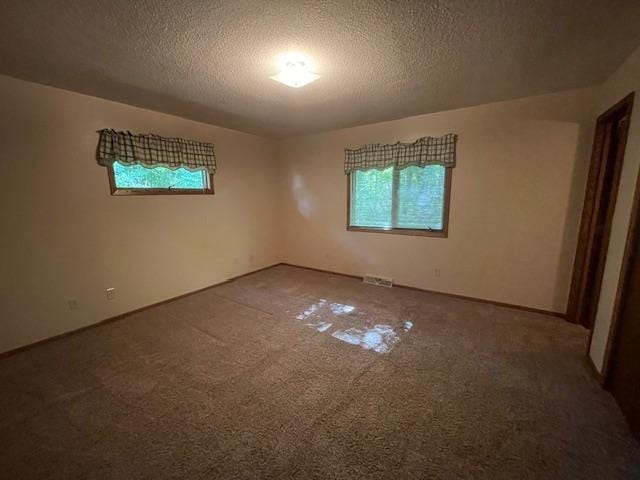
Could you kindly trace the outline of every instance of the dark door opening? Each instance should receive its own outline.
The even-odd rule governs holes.
[[[610,234],[611,226],[617,195],[634,95],[633,92],[597,118],[597,122],[579,237],[568,304],[567,316],[570,321],[580,324],[591,330],[595,321]]]

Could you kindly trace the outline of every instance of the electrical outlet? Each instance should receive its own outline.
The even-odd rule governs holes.
[[[68,303],[68,308],[71,310],[75,310],[78,308],[78,304],[77,300],[73,299],[69,299],[67,303]]]
[[[115,288],[107,288],[106,292],[107,300],[114,300],[115,298]]]
[[[434,273],[435,277],[439,278],[441,276],[441,272],[439,268],[436,268],[434,271]]]

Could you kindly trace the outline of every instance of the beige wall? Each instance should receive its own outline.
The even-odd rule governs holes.
[[[279,257],[277,142],[129,106],[0,76],[0,156],[2,160],[0,193],[1,225],[0,351],[4,351],[86,325],[278,262]],[[105,169],[95,163],[96,130],[106,127],[214,142],[218,161],[214,196],[171,196],[111,197]],[[116,299],[107,302],[105,288],[116,287]],[[78,310],[69,310],[67,300],[77,299]]]
[[[590,351],[590,355],[597,369],[602,371],[605,350],[610,331],[611,321],[630,218],[638,170],[640,163],[640,97],[640,47],[627,60],[622,67],[609,78],[601,88],[597,101],[598,113],[605,111],[632,91],[636,92],[635,106],[632,116],[623,167],[613,220],[609,247],[606,260],[602,286]]]
[[[283,205],[284,211],[284,257],[286,262],[358,275],[368,273],[389,276],[401,284],[560,312],[565,311],[584,190],[592,131],[595,88],[571,91],[427,115],[285,140],[283,147],[284,169]],[[343,149],[374,142],[412,141],[424,135],[437,136],[451,132],[459,134],[458,164],[453,173],[450,225],[448,239],[353,232],[346,231],[346,178],[343,172]],[[441,271],[441,277],[435,277],[435,268]]]

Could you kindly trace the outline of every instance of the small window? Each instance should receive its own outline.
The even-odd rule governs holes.
[[[126,165],[115,161],[112,167],[108,167],[109,178],[112,194],[117,195],[158,194],[214,194],[212,175],[204,171],[192,171],[185,168],[171,169],[160,166],[149,168],[138,164]]]
[[[393,167],[381,170],[356,171],[349,175],[349,203],[348,230],[359,231],[407,234],[445,237],[447,232],[448,206],[451,177],[451,169],[440,165],[429,165],[424,167],[412,166],[401,169]]]

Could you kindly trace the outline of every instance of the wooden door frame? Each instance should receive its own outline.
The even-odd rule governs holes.
[[[581,323],[592,331],[593,322],[596,314],[604,268],[604,261],[599,265],[591,264],[594,259],[593,243],[595,236],[596,220],[604,184],[605,163],[611,160],[608,151],[606,130],[612,119],[618,116],[630,116],[633,106],[635,92],[631,93],[599,116],[597,119],[581,222],[567,309],[567,319],[574,323]],[[609,203],[606,213],[606,227],[602,235],[602,248],[607,249],[611,231],[611,223],[615,207],[628,132],[628,123],[620,138],[616,154],[613,160],[612,199]],[[590,311],[586,311],[585,298],[587,283],[589,278],[587,274],[592,267],[596,267],[595,278],[596,283],[594,288],[596,292]],[[590,347],[591,339],[590,335],[587,348]]]
[[[605,349],[601,376],[603,386],[608,389],[610,386],[610,375],[612,368],[611,360],[613,357],[619,339],[620,325],[620,320],[627,295],[631,272],[630,263],[630,257],[635,249],[640,248],[640,171],[637,175],[631,215],[625,245],[612,316],[607,343]]]

